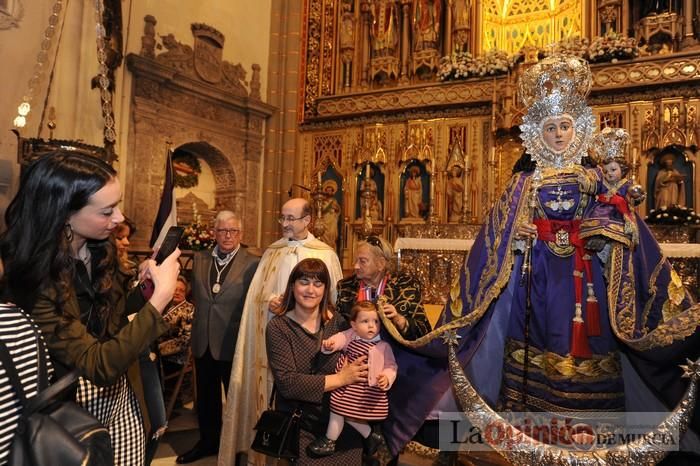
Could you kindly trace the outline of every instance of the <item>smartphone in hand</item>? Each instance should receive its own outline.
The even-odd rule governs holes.
[[[184,233],[184,227],[176,226],[171,226],[168,231],[155,257],[156,264],[161,264],[169,255],[173,253],[178,246]]]
[[[158,265],[162,263],[169,255],[173,253],[179,244],[184,233],[184,227],[175,226],[171,226],[168,231],[163,241],[154,258]],[[146,300],[149,300],[154,291],[154,287],[153,283],[150,279],[146,279],[139,284],[142,294]]]

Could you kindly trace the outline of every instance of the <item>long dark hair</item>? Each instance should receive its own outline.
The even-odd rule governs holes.
[[[0,238],[0,254],[5,265],[4,286],[8,298],[29,312],[33,310],[38,294],[42,289],[52,286],[56,291],[58,312],[69,297],[76,268],[71,253],[70,233],[67,229],[67,223],[70,216],[87,205],[90,197],[115,178],[116,172],[112,167],[96,158],[59,149],[42,157],[33,162],[22,175],[18,192],[10,204],[5,215],[7,229]],[[112,275],[116,262],[116,249],[112,241],[88,241],[88,247],[98,263],[93,262],[93,282],[96,287],[96,307],[101,317],[105,318],[109,307],[108,295],[112,286]]]
[[[294,285],[296,281],[304,278],[312,280],[319,280],[325,285],[324,294],[319,306],[320,312],[324,321],[330,320],[332,305],[330,299],[330,274],[325,264],[322,260],[314,258],[309,258],[301,261],[296,265],[290,274],[282,301],[282,308],[285,313],[295,308],[296,302],[294,295]]]

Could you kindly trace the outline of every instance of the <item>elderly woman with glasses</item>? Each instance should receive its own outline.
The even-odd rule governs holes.
[[[405,339],[414,339],[430,331],[430,327],[421,302],[421,290],[418,281],[413,277],[406,274],[397,272],[395,259],[392,248],[384,239],[376,236],[369,236],[366,240],[359,243],[356,250],[353,276],[338,282],[338,295],[337,306],[340,313],[349,319],[351,309],[355,302],[365,300],[375,302],[382,296],[383,304],[382,308],[386,316]]]

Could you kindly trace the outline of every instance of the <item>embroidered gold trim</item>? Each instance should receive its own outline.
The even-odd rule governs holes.
[[[527,385],[552,394],[561,398],[576,400],[607,400],[624,399],[624,392],[567,392],[559,390],[545,384],[529,379],[528,380]],[[522,376],[510,373],[505,373],[505,377],[517,383],[522,382]],[[513,390],[520,394],[522,400],[522,393],[517,389],[513,389],[509,387],[503,387],[505,388]],[[530,396],[528,392],[528,400]]]
[[[630,247],[632,243],[632,238],[625,233],[623,225],[619,224],[608,224],[604,226],[595,226],[600,224],[600,222],[596,220],[586,220],[581,226],[580,238],[583,239],[598,235],[606,237],[610,239],[621,243],[627,247]]]
[[[590,359],[576,361],[576,359],[569,355],[564,356],[551,352],[542,352],[530,346],[529,355],[530,370],[540,373],[546,377],[556,381],[567,380],[586,383],[619,378],[621,374],[621,368],[618,353],[613,353],[606,355],[595,355]],[[521,342],[510,340],[506,343],[505,354],[509,362],[519,369],[523,370],[524,358],[524,349]]]
[[[639,338],[634,338],[635,321],[634,316],[635,293],[633,283],[628,276],[623,283],[622,264],[623,256],[627,256],[628,262],[628,275],[633,277],[634,270],[631,253],[626,255],[621,244],[613,247],[611,254],[612,265],[610,286],[608,292],[610,321],[613,332],[622,342],[637,351],[646,351],[654,348],[667,346],[676,341],[682,341],[695,332],[700,320],[700,305],[696,304],[678,313],[674,316],[669,315],[670,319],[659,323],[655,329],[649,331],[647,323],[650,311],[657,292],[656,283],[665,263],[664,257],[656,266],[652,273],[648,284],[651,296],[644,308],[642,326],[646,332]],[[620,310],[617,309],[618,298],[620,302]]]
[[[660,260],[654,268],[652,273],[649,278],[648,286],[650,297],[646,303],[645,302],[644,309],[642,315],[643,322],[647,322],[649,314],[657,293],[657,289],[656,282],[666,260],[666,257],[662,254]]]
[[[576,413],[580,415],[584,415],[589,412],[594,416],[599,416],[601,413],[599,409],[575,409],[558,405],[544,400],[528,393],[527,398],[528,406],[533,406],[543,411],[549,412],[568,413],[566,412]],[[502,393],[506,400],[506,408],[510,402],[513,406],[511,407],[517,410],[525,410],[528,408],[523,406],[522,401],[523,395],[518,391],[504,386]],[[623,407],[605,410],[609,412],[624,412],[624,405]],[[610,415],[614,418],[618,417]]]

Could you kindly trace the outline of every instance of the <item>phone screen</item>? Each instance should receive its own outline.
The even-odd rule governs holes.
[[[169,229],[159,249],[155,259],[156,263],[159,264],[164,260],[171,254],[172,254],[179,244],[181,239],[184,232],[184,227],[173,226],[169,228]]]

